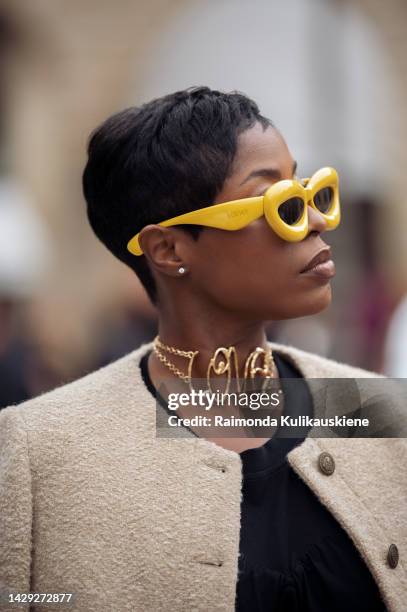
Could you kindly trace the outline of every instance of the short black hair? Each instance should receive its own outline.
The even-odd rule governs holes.
[[[136,272],[152,301],[156,302],[156,287],[145,257],[132,255],[126,248],[128,241],[147,224],[156,223],[180,214],[192,211],[213,203],[230,171],[236,153],[238,135],[259,121],[265,129],[273,123],[261,115],[257,103],[239,92],[225,93],[205,87],[193,87],[155,99],[139,107],[132,107],[111,116],[92,133],[88,145],[88,159],[83,175],[83,188],[89,222],[96,235],[114,255]],[[202,228],[190,225],[181,226],[197,239]]]

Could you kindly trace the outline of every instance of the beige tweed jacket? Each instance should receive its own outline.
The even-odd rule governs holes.
[[[163,610],[174,612],[234,612],[238,562],[242,474],[240,454],[192,436],[180,439],[156,438],[156,409],[154,399],[145,387],[140,374],[139,359],[152,345],[145,345],[122,358],[74,382],[0,412],[0,610],[28,609],[7,603],[7,592],[74,593],[73,603],[66,607],[38,605],[35,610],[65,609],[86,612],[157,612]],[[310,436],[288,454],[288,462],[348,532],[377,583],[388,611],[407,611],[407,445],[406,439],[317,438]],[[271,347],[291,360],[306,378],[370,378],[376,375],[290,347],[271,343]],[[323,451],[334,457],[335,471],[329,475],[320,470],[318,458]]]

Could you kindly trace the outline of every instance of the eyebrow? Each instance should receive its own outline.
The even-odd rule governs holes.
[[[244,184],[251,179],[257,177],[262,177],[269,178],[275,180],[281,180],[281,173],[278,169],[274,168],[264,168],[262,169],[256,170],[252,172],[244,179],[240,185]],[[297,168],[297,161],[294,161],[292,171],[293,175],[295,175]]]

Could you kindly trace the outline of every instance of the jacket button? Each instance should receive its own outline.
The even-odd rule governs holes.
[[[389,547],[387,555],[387,562],[389,566],[391,569],[395,569],[397,567],[399,559],[399,553],[398,548],[395,544],[391,544]]]
[[[322,452],[319,456],[318,461],[319,468],[322,473],[326,475],[332,475],[335,470],[335,463],[334,459],[331,454],[330,454],[326,452]]]

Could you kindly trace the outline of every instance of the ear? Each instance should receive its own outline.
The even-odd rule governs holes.
[[[179,267],[185,267],[187,263],[181,254],[184,251],[183,246],[187,237],[185,233],[175,228],[167,228],[157,225],[150,224],[144,227],[139,236],[139,241],[144,254],[152,268],[166,275],[179,277]]]

